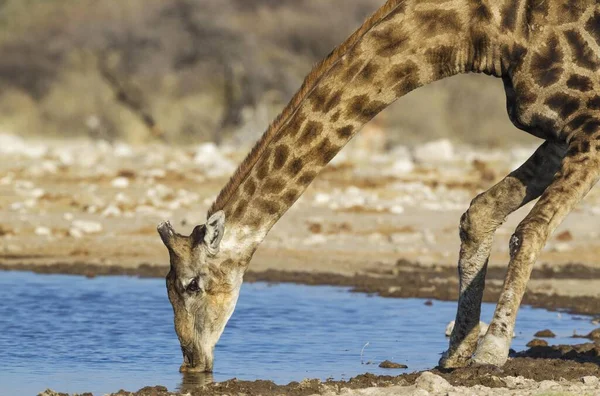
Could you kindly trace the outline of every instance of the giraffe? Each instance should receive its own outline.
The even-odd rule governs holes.
[[[439,362],[442,367],[451,368],[474,364],[503,365],[506,361],[517,312],[535,261],[550,234],[594,185],[600,176],[600,4],[595,0],[389,0],[356,31],[312,70],[299,90],[261,138],[219,194],[208,212],[206,224],[196,226],[190,236],[179,235],[167,221],[157,229],[170,254],[170,270],[166,278],[168,295],[173,307],[175,327],[183,353],[182,371],[212,371],[214,347],[235,308],[243,278],[253,254],[270,229],[304,191],[322,169],[365,123],[401,96],[428,83],[461,73],[476,72],[502,78],[506,91],[508,116],[518,128],[545,140],[538,150],[520,167],[490,189],[476,197],[460,220],[459,293],[456,322],[448,348]],[[525,204],[539,198],[534,207],[516,229],[510,240],[510,262],[493,319],[483,339],[478,343],[480,309],[489,254],[494,232],[509,214]]]

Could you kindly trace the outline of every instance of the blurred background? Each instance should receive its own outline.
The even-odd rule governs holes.
[[[122,140],[128,143],[144,143],[159,139],[175,145],[210,141],[248,146],[263,133],[267,125],[287,103],[313,65],[340,43],[382,4],[384,0],[152,0],[110,1],[106,0],[0,0],[0,132],[26,136],[64,137],[83,136],[110,141]],[[532,138],[516,130],[507,119],[502,81],[484,76],[457,76],[412,93],[383,112],[369,127],[383,131],[385,148],[400,143],[406,145],[442,138],[488,147],[503,146],[515,142],[532,142]]]

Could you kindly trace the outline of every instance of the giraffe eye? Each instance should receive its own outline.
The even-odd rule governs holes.
[[[187,285],[186,290],[187,291],[191,293],[194,293],[199,291],[200,289],[199,287],[197,278],[195,278]]]

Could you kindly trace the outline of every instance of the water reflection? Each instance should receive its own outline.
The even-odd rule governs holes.
[[[177,390],[182,393],[191,393],[201,387],[207,384],[214,382],[214,377],[212,373],[182,373],[182,381],[179,385]]]

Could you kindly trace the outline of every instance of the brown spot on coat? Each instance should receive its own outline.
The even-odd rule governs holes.
[[[545,48],[533,55],[531,66],[533,78],[538,85],[542,87],[547,87],[559,81],[563,71],[562,63],[564,56],[560,48],[560,44],[558,39],[556,36],[552,35],[548,40]]]
[[[597,55],[593,51],[580,33],[574,30],[569,30],[564,32],[572,52],[574,62],[581,67],[593,71],[597,71],[600,66],[600,61]]]
[[[313,171],[306,171],[298,180],[298,181],[301,185],[306,186],[312,182],[317,175],[317,173]]]
[[[525,9],[525,21],[528,26],[533,26],[535,21],[540,20],[544,20],[547,16],[549,11],[548,2],[547,0],[525,0],[527,1]]]
[[[257,178],[258,180],[262,180],[268,175],[270,168],[269,160],[267,156],[263,156],[263,158],[258,165],[257,170]]]
[[[418,24],[423,34],[433,37],[441,34],[452,33],[458,33],[461,31],[462,25],[460,17],[456,11],[450,10],[437,9],[432,11],[425,11],[417,12],[415,15]]]
[[[373,79],[380,67],[372,62],[368,62],[363,68],[359,74],[361,78],[364,82],[372,82]]]
[[[600,110],[600,96],[595,96],[588,101],[587,106],[589,108],[595,110]]]
[[[403,31],[401,26],[397,25],[392,25],[384,28],[385,29],[374,31],[372,34],[376,42],[375,45],[375,51],[378,56],[389,58],[400,52],[409,41],[409,36]]]
[[[418,72],[419,72],[418,66],[413,61],[409,61],[402,64],[394,66],[387,74],[386,78],[395,84],[393,88],[397,96],[401,96],[417,88],[421,85]]]
[[[330,120],[333,124],[334,123],[338,121],[342,111],[338,110],[331,116]]]
[[[600,46],[600,11],[596,10],[594,14],[588,21],[585,26],[585,28],[591,36],[595,39],[596,43]]]
[[[277,194],[281,192],[285,187],[285,184],[282,179],[273,177],[272,177],[268,179],[267,179],[262,189],[262,190],[268,194]]]
[[[234,211],[232,217],[233,220],[236,220],[241,219],[243,214],[247,208],[248,202],[249,201],[243,200],[242,200],[237,203]]]
[[[519,5],[519,0],[509,0],[506,4],[502,11],[501,25],[504,30],[514,31],[516,28],[517,16]]]
[[[270,215],[272,215],[277,214],[280,208],[280,206],[276,201],[260,198],[259,198],[255,200],[256,205],[259,210]]]
[[[346,117],[356,119],[363,123],[366,123],[387,106],[384,102],[378,101],[370,101],[370,98],[365,94],[361,95],[357,95],[351,99],[346,112]]]
[[[322,109],[320,109],[321,111],[325,113],[329,113],[331,110],[335,108],[340,104],[342,96],[342,90],[338,90],[329,96],[324,103]]]
[[[285,133],[281,134],[283,135],[287,135],[291,137],[294,137],[301,129],[304,122],[305,122],[307,117],[301,112],[299,110],[299,112],[295,114],[285,129]]]
[[[577,75],[572,75],[567,82],[567,86],[572,89],[584,92],[592,91],[593,87],[593,83],[591,79],[585,76]]]
[[[298,142],[300,145],[304,145],[308,144],[314,140],[318,136],[322,133],[323,127],[321,123],[314,121],[309,121],[306,125]]]
[[[243,189],[246,194],[250,196],[254,195],[254,194],[256,190],[256,183],[250,178],[248,178],[244,183]]]
[[[353,80],[360,70],[362,65],[359,63],[352,63],[346,70],[343,77],[343,81],[347,83]]]
[[[282,168],[286,162],[289,155],[289,148],[284,145],[280,145],[276,147],[274,154],[273,168],[277,170],[278,170]]]
[[[329,163],[333,159],[340,149],[340,147],[333,144],[331,142],[327,137],[316,147],[316,154],[318,158],[321,165],[325,165]]]
[[[288,171],[290,175],[294,176],[296,175],[302,170],[303,166],[303,160],[299,158],[295,158],[295,159],[291,161],[288,167]]]
[[[548,98],[545,103],[549,108],[555,111],[559,114],[561,118],[565,119],[575,113],[579,108],[581,103],[579,99],[575,97],[562,93],[557,93]]]
[[[297,190],[289,190],[284,194],[282,198],[286,205],[290,206],[295,202],[299,195],[299,194]]]
[[[354,131],[354,127],[351,125],[347,125],[345,126],[340,128],[336,130],[336,133],[339,138],[343,140],[347,140],[348,139],[352,136]]]
[[[456,62],[455,57],[456,51],[454,47],[450,46],[439,46],[439,47],[427,50],[425,55],[428,62],[432,65],[434,77],[437,80],[453,74],[456,67]]]
[[[473,0],[473,8],[471,14],[471,20],[474,22],[479,22],[486,23],[492,20],[492,14],[489,8],[484,4],[482,0]]]
[[[560,5],[559,11],[559,15],[564,18],[566,22],[574,22],[580,19],[585,11],[586,5],[584,1],[580,0],[569,0]]]
[[[312,110],[315,111],[321,111],[323,108],[327,99],[327,87],[322,87],[316,88],[309,97],[309,99],[312,105]]]
[[[590,135],[594,134],[599,131],[600,131],[600,120],[594,119],[590,119],[584,126],[582,130],[586,135]]]

